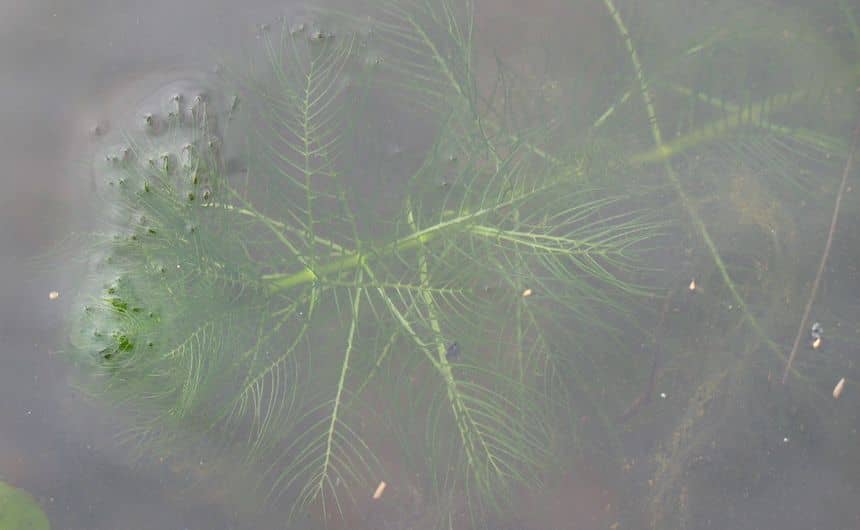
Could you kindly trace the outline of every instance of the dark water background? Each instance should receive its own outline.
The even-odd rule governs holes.
[[[41,258],[72,232],[87,227],[86,199],[91,190],[88,163],[100,140],[93,128],[115,132],[126,125],[150,95],[177,81],[207,78],[220,58],[241,56],[243,49],[253,49],[259,27],[291,11],[281,1],[255,0],[239,4],[225,1],[81,2],[0,0],[0,271],[0,478],[34,493],[57,529],[209,529],[248,528],[226,503],[226,487],[208,474],[205,460],[196,464],[131,466],[127,451],[112,444],[115,434],[109,414],[87,402],[70,385],[69,368],[58,356],[64,345],[61,333],[81,266],[67,256]],[[598,74],[630,66],[606,64],[599,61],[600,49],[617,42],[599,2],[484,0],[477,3],[479,53],[491,51],[540,77],[548,66],[560,76]],[[762,473],[772,473],[773,482],[755,493],[754,500],[736,509],[742,515],[706,514],[694,527],[709,527],[707,516],[727,517],[741,528],[858,528],[858,476],[840,472],[838,462],[820,455],[784,453],[763,464]],[[529,510],[533,528],[610,528],[615,500],[597,471],[585,468],[580,477],[559,487],[548,501],[531,503]],[[838,299],[842,330],[858,327],[857,284],[858,239],[849,235],[837,240],[831,261],[829,293]],[[672,420],[660,417],[655,424],[637,428],[625,439],[631,455],[646,456],[663,438],[660,428]],[[792,211],[798,223],[819,225],[829,214],[826,208],[819,212]],[[858,355],[856,336],[844,331],[842,356],[845,363]],[[857,227],[856,195],[848,193],[846,227]],[[668,257],[663,265],[669,274],[686,268]],[[852,382],[846,390],[847,403],[857,404],[856,385]],[[601,95],[580,91],[583,106]],[[276,528],[277,520],[254,522],[260,528]],[[727,471],[715,495],[732,480]],[[843,452],[838,457],[858,460],[858,453]],[[819,245],[825,236],[818,231],[811,242]],[[58,290],[60,299],[49,301],[48,292]],[[656,391],[672,397],[670,386]]]

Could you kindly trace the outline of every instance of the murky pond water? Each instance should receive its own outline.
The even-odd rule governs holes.
[[[0,1],[0,185],[0,480],[34,494],[56,529],[434,528],[857,528],[860,320],[857,260],[858,173],[852,131],[860,116],[860,10],[846,2],[759,2],[720,7],[703,2],[438,0],[344,4],[349,15],[275,2],[89,2],[84,5]]]

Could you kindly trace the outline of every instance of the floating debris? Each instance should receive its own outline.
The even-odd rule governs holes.
[[[49,300],[56,300],[59,298],[60,294],[58,291],[50,291],[48,295]]]
[[[843,391],[845,384],[846,381],[844,377],[842,377],[835,386],[832,392],[833,398],[838,400],[840,396]]]
[[[375,491],[372,496],[372,500],[376,500],[380,499],[385,490],[387,485],[385,481],[381,481],[377,487]]]
[[[530,296],[533,294],[533,290],[530,288],[528,288],[523,291],[522,296],[523,297],[525,298]]]
[[[819,337],[815,338],[810,346],[814,349],[819,349],[822,343],[822,339],[819,335]]]
[[[459,345],[457,342],[453,342],[447,347],[446,352],[446,359],[449,361],[454,361],[459,359],[461,353]]]
[[[688,289],[693,292],[695,292],[697,287],[697,285],[695,281],[695,279],[692,279],[689,284]]]

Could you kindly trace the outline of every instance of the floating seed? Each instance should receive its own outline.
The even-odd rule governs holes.
[[[833,390],[832,394],[834,399],[839,399],[840,396],[843,391],[845,384],[846,381],[844,377],[838,381]]]
[[[385,481],[381,481],[374,492],[372,496],[372,500],[376,500],[380,499],[384,492],[387,486]]]
[[[525,297],[529,297],[533,294],[533,290],[530,288],[526,288],[522,293],[522,297],[527,298]]]

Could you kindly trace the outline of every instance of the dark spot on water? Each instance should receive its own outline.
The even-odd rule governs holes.
[[[455,341],[448,346],[446,350],[446,359],[449,361],[454,361],[458,360],[461,354],[461,351],[458,343]]]

